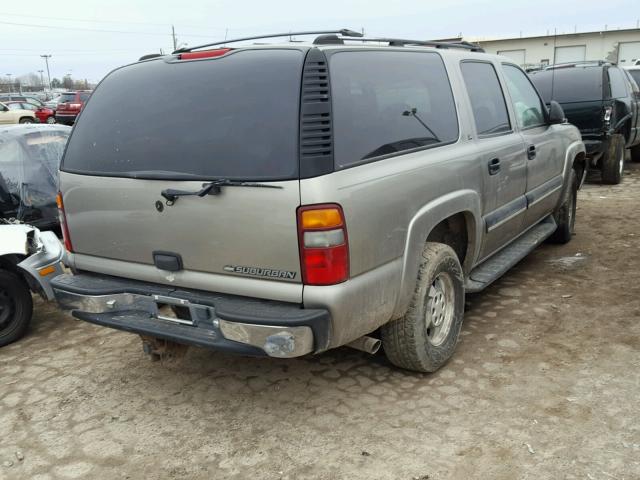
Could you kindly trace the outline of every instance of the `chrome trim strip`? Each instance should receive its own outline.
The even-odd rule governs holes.
[[[526,211],[527,207],[525,207],[516,211],[502,219],[496,223],[492,224],[491,226],[487,226],[487,232],[490,232],[501,226],[507,222],[514,218],[520,214]]]
[[[535,205],[549,196],[556,192],[562,188],[562,184],[560,184],[560,185],[545,193],[541,196],[534,199],[532,202],[528,203],[528,207],[534,206]]]

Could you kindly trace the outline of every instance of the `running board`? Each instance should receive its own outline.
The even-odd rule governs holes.
[[[538,224],[497,253],[472,270],[466,282],[465,286],[466,292],[472,293],[481,291],[499,278],[532,251],[546,239],[556,230],[557,226],[552,216],[550,215]]]

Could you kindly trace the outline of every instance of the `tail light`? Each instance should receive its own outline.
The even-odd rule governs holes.
[[[206,58],[210,58],[222,56],[231,50],[230,48],[220,48],[220,49],[200,51],[194,52],[187,52],[179,54],[179,59],[184,60],[190,60]]]
[[[65,247],[68,252],[73,252],[73,249],[67,223],[62,196],[60,192],[57,193],[56,200],[57,206],[59,210],[59,219],[63,236],[64,242]]]
[[[306,206],[298,208],[298,231],[303,283],[307,285],[332,285],[346,281],[349,276],[349,255],[347,231],[343,210],[338,204],[323,204],[321,205]]]
[[[70,103],[68,106],[73,109],[80,109],[82,106],[82,104],[80,103]]]
[[[604,108],[604,118],[603,116],[604,124],[606,129],[610,128],[610,125],[612,113],[613,108],[610,106]]]

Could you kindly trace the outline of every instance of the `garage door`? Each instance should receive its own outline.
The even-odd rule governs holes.
[[[622,66],[628,66],[635,65],[640,59],[640,42],[626,42],[619,44],[618,63]]]
[[[556,47],[555,52],[555,64],[564,63],[577,62],[586,60],[586,45],[579,45],[577,46],[572,46]]]
[[[511,50],[497,51],[498,55],[505,56],[518,65],[525,65],[525,49],[520,50]]]

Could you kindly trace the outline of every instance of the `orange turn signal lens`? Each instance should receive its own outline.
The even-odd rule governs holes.
[[[61,193],[58,193],[56,196],[56,203],[58,208],[61,209],[63,208],[62,197]]]
[[[55,272],[56,270],[55,266],[48,266],[39,270],[39,275],[43,277]]]
[[[307,229],[330,228],[337,227],[342,225],[342,218],[339,209],[335,208],[327,208],[323,209],[315,209],[305,210],[301,212],[302,228]]]

